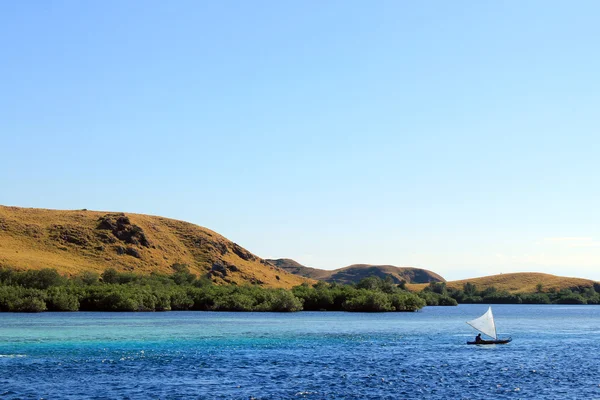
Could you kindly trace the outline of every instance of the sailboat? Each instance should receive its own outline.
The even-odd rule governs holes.
[[[512,340],[511,338],[505,339],[499,339],[497,335],[496,327],[493,315],[491,305],[487,312],[481,316],[477,318],[466,322],[471,326],[480,332],[494,339],[492,340],[485,340],[478,338],[474,341],[468,341],[467,344],[472,345],[481,345],[500,344],[504,344],[508,343]]]

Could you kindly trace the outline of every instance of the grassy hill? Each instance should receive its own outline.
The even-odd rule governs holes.
[[[176,263],[187,264],[194,273],[208,276],[217,283],[256,283],[264,286],[289,288],[307,281],[307,279],[286,272],[251,253],[237,244],[210,230],[190,223],[161,217],[138,214],[90,211],[85,210],[65,211],[0,206],[0,265],[21,269],[53,268],[64,274],[74,275],[84,271],[100,272],[108,268],[139,273],[163,272],[172,273],[172,265]]]
[[[326,280],[326,279],[331,271],[324,270],[308,267],[305,266],[291,259],[283,258],[285,259],[268,259],[267,261],[276,266],[283,269],[288,272],[297,275],[317,280]]]
[[[304,266],[290,259],[264,260],[213,231],[190,223],[155,216],[81,210],[65,211],[0,206],[0,266],[7,266],[22,270],[27,269],[53,268],[64,274],[75,275],[85,271],[101,272],[108,268],[145,274],[153,272],[173,273],[172,264],[187,264],[194,273],[211,278],[215,283],[255,283],[263,286],[288,288],[315,280],[344,283],[357,282],[367,276],[392,276],[395,282],[406,281],[410,290],[420,291],[430,282],[445,282],[444,278],[428,270],[387,265],[358,264],[335,270],[323,270]],[[591,287],[595,282],[587,279],[562,277],[540,273],[510,273],[448,282],[447,287],[461,289],[466,282],[472,282],[480,291],[490,286],[513,293],[536,292],[539,283],[545,291],[579,287]]]
[[[537,291],[538,284],[542,284],[542,290],[546,292],[553,290],[570,289],[579,287],[584,288],[593,286],[594,281],[587,279],[557,276],[543,273],[508,273],[483,277],[452,281],[447,282],[447,288],[462,289],[465,283],[469,282],[476,285],[477,290],[483,290],[492,286],[499,290],[511,293],[532,293]],[[422,290],[427,284],[413,284],[408,286],[409,290],[417,291]]]
[[[357,264],[334,270],[323,270],[304,266],[291,259],[278,259],[267,261],[289,272],[312,279],[321,280],[329,282],[348,283],[355,283],[366,277],[373,276],[377,276],[383,278],[390,275],[396,284],[402,281],[414,283],[445,282],[445,279],[436,273],[423,269],[408,267],[398,267],[390,265],[379,265]]]

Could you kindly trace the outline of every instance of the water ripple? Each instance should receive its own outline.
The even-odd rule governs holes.
[[[117,398],[138,399],[440,399],[531,399],[600,398],[600,364],[594,355],[600,354],[600,307],[558,308],[539,306],[499,306],[495,311],[499,324],[516,338],[508,346],[484,347],[467,346],[463,343],[471,333],[463,321],[480,312],[476,305],[455,308],[428,308],[416,314],[358,314],[336,313],[260,314],[202,313],[134,314],[45,314],[42,320],[13,314],[0,316],[0,399],[30,398],[93,399]],[[552,326],[561,326],[560,332],[554,332]]]

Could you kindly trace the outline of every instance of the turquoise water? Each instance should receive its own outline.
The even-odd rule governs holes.
[[[138,313],[83,313],[0,314],[0,399],[94,399],[117,398],[140,399],[448,399],[600,399],[600,306],[510,305],[493,305],[500,336],[513,336],[514,342],[503,346],[481,347],[464,345],[476,334],[464,321],[477,317],[488,309],[483,305],[462,305],[458,307],[428,307],[417,313],[362,314],[325,312],[277,313],[222,313],[200,312]]]

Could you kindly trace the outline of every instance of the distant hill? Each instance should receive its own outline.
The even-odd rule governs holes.
[[[208,229],[186,222],[155,216],[137,214],[80,210],[76,211],[64,211],[0,206],[0,265],[21,269],[53,268],[64,274],[74,275],[84,271],[101,271],[111,267],[121,271],[130,271],[143,274],[154,272],[171,273],[173,263],[187,264],[194,273],[207,276],[217,283],[256,283],[264,286],[289,288],[308,281],[300,276],[288,273],[251,253],[239,245]]]
[[[398,267],[390,265],[379,265],[357,264],[334,270],[324,270],[304,266],[291,259],[270,259],[269,262],[291,273],[313,279],[347,284],[348,283],[355,283],[366,277],[373,276],[377,276],[383,278],[390,275],[396,284],[402,281],[413,283],[446,282],[444,278],[433,272],[424,269],[408,267]]]
[[[529,293],[536,292],[538,284],[542,284],[542,291],[567,289],[592,287],[595,282],[587,279],[557,276],[543,273],[525,273],[510,273],[494,275],[483,277],[452,281],[447,282],[447,288],[463,289],[465,283],[469,282],[475,285],[478,290],[483,290],[492,286],[501,291],[507,291],[511,293]],[[418,291],[423,289],[427,284],[419,284],[407,285],[410,290]]]
[[[410,290],[421,290],[430,282],[445,282],[443,277],[425,269],[384,265],[358,264],[335,270],[323,270],[304,266],[290,259],[264,260],[213,231],[190,223],[161,217],[138,214],[81,210],[65,211],[0,206],[0,265],[21,269],[53,268],[64,274],[75,275],[84,271],[101,272],[108,268],[144,274],[154,272],[171,273],[173,263],[187,264],[195,274],[208,277],[217,283],[252,283],[264,286],[290,288],[305,282],[320,280],[329,282],[352,283],[369,276],[390,277],[396,282],[406,281]],[[562,277],[540,273],[508,273],[498,275],[447,282],[448,287],[461,289],[466,282],[472,282],[480,290],[491,286],[514,293],[535,292],[539,283],[544,291],[591,286],[596,282],[586,279]]]
[[[323,280],[328,276],[330,271],[323,270],[304,266],[291,259],[287,259],[267,259],[268,262],[292,274],[318,280]]]

